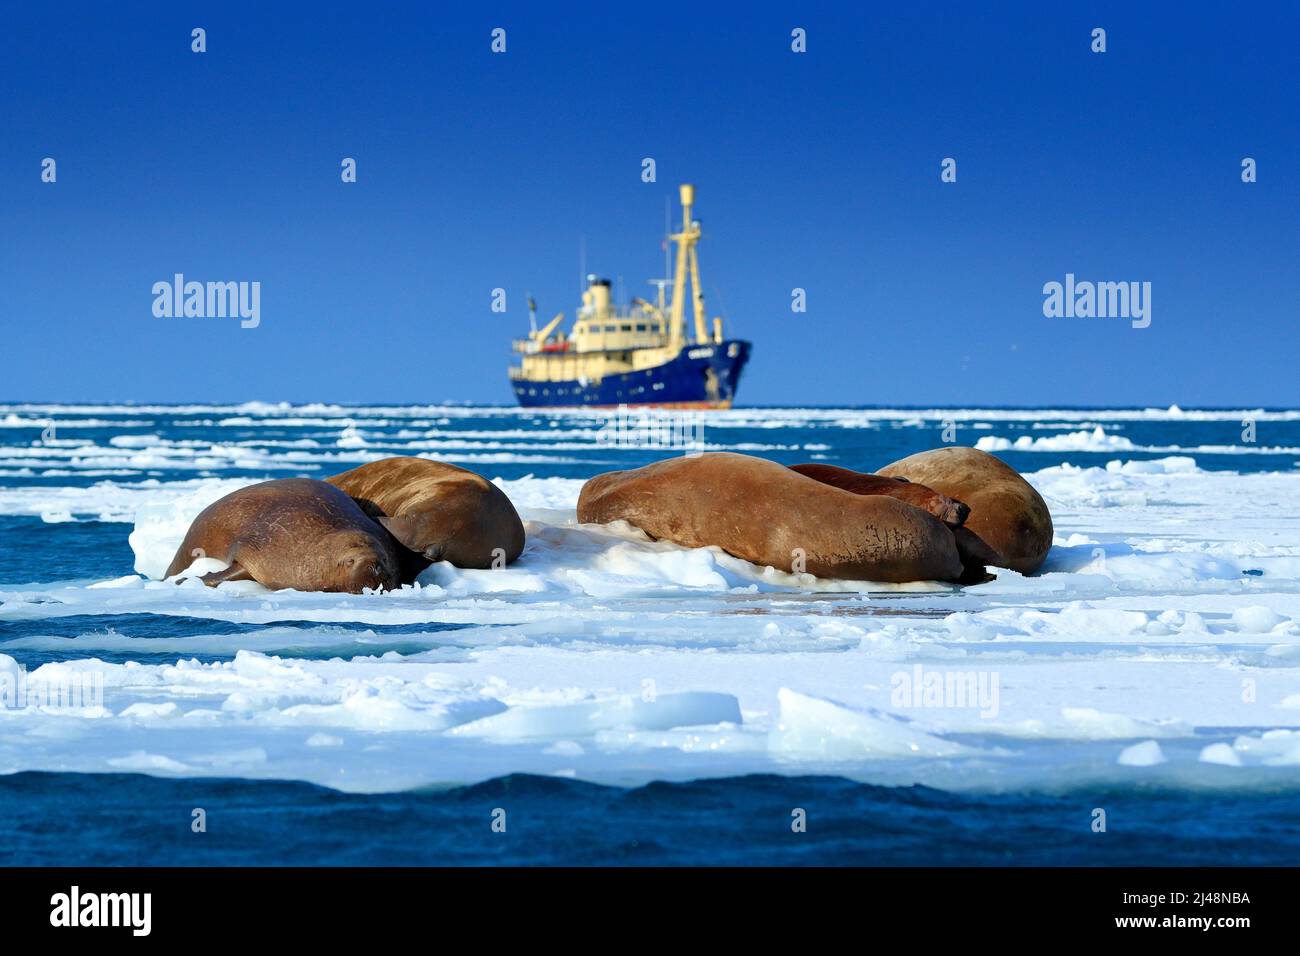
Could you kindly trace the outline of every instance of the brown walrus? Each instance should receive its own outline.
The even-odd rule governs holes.
[[[516,559],[525,547],[525,531],[511,500],[493,483],[472,471],[429,459],[401,456],[374,461],[324,479],[353,498],[364,512],[388,530],[410,553],[403,555],[403,578],[408,581],[434,561],[447,561],[460,568],[482,569],[499,567]]]
[[[952,446],[935,449],[910,456],[880,469],[878,475],[903,476],[967,503],[971,510],[965,526],[1004,557],[1003,566],[1030,575],[1040,567],[1052,543],[1053,525],[1048,507],[1037,491],[1016,471],[993,455],[973,448]]]
[[[587,481],[580,493],[576,514],[582,523],[605,523],[623,519],[653,537],[693,548],[715,545],[740,559],[790,572],[798,568],[821,577],[892,582],[959,579],[963,571],[951,531],[939,519],[909,504],[886,496],[860,496],[816,481],[775,462],[730,452],[668,459],[633,470],[603,473]]]
[[[827,464],[812,463],[790,466],[793,470],[826,484],[860,495],[887,495],[930,512],[950,527],[964,570],[957,583],[968,584],[982,583],[995,578],[986,572],[986,565],[1004,566],[1006,560],[970,529],[962,526],[970,514],[970,507],[964,503],[904,477],[888,477],[859,472]]]
[[[184,571],[197,557],[211,557],[228,563],[228,569],[203,575],[198,578],[211,587],[226,581],[253,580],[273,590],[286,589],[359,593],[366,588],[396,588],[400,582],[396,544],[345,493],[321,480],[290,478],[262,482],[234,491],[208,506],[195,518],[164,576],[170,577]]]
[[[929,512],[951,527],[962,526],[971,510],[965,503],[946,496],[922,484],[914,483],[905,477],[886,477],[821,463],[806,463],[788,466],[793,470],[826,484],[860,495],[886,495],[906,502]]]

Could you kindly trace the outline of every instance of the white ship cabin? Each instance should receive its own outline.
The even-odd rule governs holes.
[[[619,310],[612,301],[610,280],[588,275],[588,287],[584,292],[571,333],[558,328],[564,314],[558,315],[542,329],[531,334],[529,338],[514,341],[514,351],[526,354],[610,352],[663,347],[669,338],[668,319],[663,310],[643,299],[634,298],[629,308]]]
[[[611,301],[609,280],[589,276],[589,286],[583,294],[583,302],[570,336],[571,348],[579,352],[594,351],[610,351],[662,345],[668,334],[667,323],[661,312],[649,303],[635,298],[631,306],[621,314]]]

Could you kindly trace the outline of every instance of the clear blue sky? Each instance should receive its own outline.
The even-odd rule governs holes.
[[[587,265],[642,295],[662,269],[663,205],[679,181],[696,182],[709,313],[724,312],[731,333],[756,343],[740,392],[741,404],[1300,405],[1300,170],[1300,15],[1295,4],[1090,4],[1062,13],[1056,4],[895,4],[869,11],[804,3],[585,5],[337,4],[321,3],[7,4],[0,26],[0,229],[0,317],[4,324],[2,400],[507,402],[508,340],[527,328],[526,289],[547,316],[577,304],[579,236],[586,236]],[[179,271],[192,279],[261,281],[261,327],[245,331],[233,320],[153,317],[151,286]],[[1152,282],[1152,326],[1134,331],[1125,320],[1044,318],[1042,285],[1070,272],[1082,279]],[[492,288],[508,290],[509,314],[489,311]],[[359,182],[340,182],[342,157],[357,158]],[[791,314],[791,288],[807,289],[808,313]],[[206,28],[208,52],[190,52],[190,28]],[[940,161],[957,158],[958,182],[940,183]],[[655,157],[659,182],[641,183],[640,160]],[[791,53],[790,30],[807,29],[808,53]],[[40,183],[40,161],[57,159],[57,184]],[[492,55],[489,32],[507,29],[507,54]],[[1259,182],[1241,183],[1240,161],[1256,158]],[[1090,30],[1107,29],[1107,53],[1090,52]]]

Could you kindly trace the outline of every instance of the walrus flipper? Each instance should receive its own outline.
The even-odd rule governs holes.
[[[212,572],[199,576],[199,580],[209,587],[215,587],[222,583],[230,581],[248,581],[255,580],[250,572],[245,568],[237,563],[232,563],[229,567],[223,570]]]
[[[963,567],[962,574],[957,583],[964,585],[980,584],[995,580],[996,576],[986,571],[986,565],[1004,566],[1005,560],[999,553],[973,532],[964,527],[951,528],[957,549]]]

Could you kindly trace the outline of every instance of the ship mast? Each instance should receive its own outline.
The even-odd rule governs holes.
[[[686,277],[689,269],[693,295],[693,312],[696,343],[705,343],[709,341],[702,288],[700,281],[696,246],[701,234],[699,224],[693,220],[691,214],[694,201],[694,187],[690,184],[681,184],[680,197],[683,208],[683,220],[682,231],[671,235],[670,239],[677,244],[677,259],[674,274],[671,320],[671,347],[680,348],[685,337],[684,306]]]

